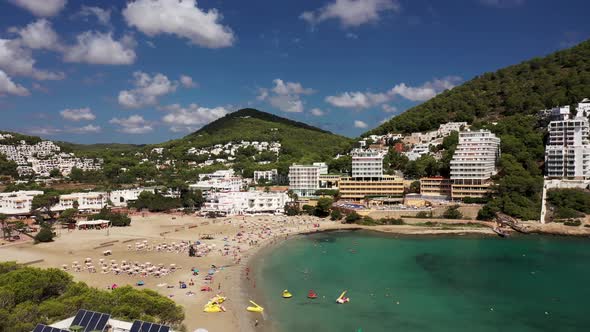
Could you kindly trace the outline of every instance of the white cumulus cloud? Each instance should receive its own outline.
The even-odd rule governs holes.
[[[27,96],[30,95],[29,90],[22,86],[13,82],[12,80],[4,71],[0,70],[0,96],[7,95]]]
[[[114,65],[125,65],[134,63],[136,56],[135,50],[136,42],[130,35],[125,35],[119,40],[113,39],[112,33],[104,33],[93,31],[87,31],[80,34],[76,37],[77,41],[75,45],[69,47],[64,53],[64,60],[68,62],[93,64]]]
[[[264,101],[264,100],[268,101],[270,105],[284,112],[295,113],[299,113],[304,111],[304,104],[301,98],[302,95],[309,95],[315,92],[313,89],[303,87],[301,83],[295,82],[286,82],[281,79],[273,79],[274,86],[271,88],[263,88],[259,89],[259,95],[257,96],[257,100]]]
[[[199,106],[194,103],[184,107],[179,104],[170,105],[164,108],[166,110],[170,112],[162,117],[162,122],[170,126],[170,130],[176,132],[182,132],[184,131],[189,132],[197,130],[204,125],[222,117],[229,113],[228,110],[223,107],[208,108]]]
[[[196,87],[197,85],[190,76],[186,75],[181,75],[180,77],[180,81],[183,86],[183,87],[188,88]]]
[[[394,113],[398,111],[398,109],[394,106],[392,106],[388,104],[383,104],[382,106],[382,110],[387,113]]]
[[[13,27],[8,30],[18,34],[23,45],[29,48],[34,49],[62,50],[62,47],[57,34],[48,20],[44,19],[40,19],[29,24],[23,28],[19,28]]]
[[[134,79],[134,88],[130,90],[124,90],[119,92],[118,101],[121,106],[128,108],[138,108],[146,106],[156,105],[158,102],[158,98],[165,95],[176,91],[178,85],[178,81],[171,81],[165,74],[157,73],[152,76],[146,73],[139,71],[133,73]]]
[[[85,18],[90,17],[96,17],[97,21],[101,24],[106,26],[110,26],[111,10],[105,9],[99,7],[83,5],[80,11],[77,15]]]
[[[102,128],[97,125],[90,124],[80,127],[71,127],[66,129],[67,132],[78,134],[83,134],[98,133],[102,131]]]
[[[71,121],[88,121],[95,120],[96,116],[92,113],[91,109],[87,107],[83,108],[75,109],[65,109],[61,111],[60,112],[61,116],[66,120]]]
[[[335,96],[326,96],[325,101],[333,106],[342,108],[359,109],[366,109],[381,105],[384,112],[394,112],[398,109],[389,105],[382,105],[388,102],[399,96],[411,101],[420,102],[428,100],[440,93],[446,90],[451,89],[462,79],[456,76],[448,76],[441,79],[434,79],[425,83],[420,86],[410,86],[405,83],[401,83],[396,85],[388,91],[380,93],[364,92],[345,92]]]
[[[345,92],[337,96],[328,96],[324,100],[333,106],[342,108],[361,109],[365,109],[373,107],[376,105],[389,101],[392,97],[384,93],[358,92]]]
[[[23,45],[23,42],[19,39],[0,39],[0,68],[11,75],[18,76],[25,76],[34,78],[40,80],[59,80],[64,78],[65,76],[63,72],[53,72],[39,69],[34,66],[36,62],[32,55],[31,50]]]
[[[356,27],[368,23],[378,21],[382,12],[391,11],[398,12],[400,9],[399,1],[395,0],[334,0],[334,1],[320,8],[313,11],[307,11],[301,14],[300,18],[313,25],[317,24],[330,19],[337,19],[343,27]]]
[[[12,3],[22,8],[27,10],[33,14],[37,16],[48,17],[57,15],[65,6],[68,0],[8,0]]]
[[[139,30],[149,36],[153,36],[161,34],[171,34],[188,39],[193,44],[209,48],[219,48],[231,46],[235,40],[235,36],[230,28],[221,24],[222,16],[220,12],[216,9],[211,9],[207,11],[199,8],[195,0],[135,0],[128,3],[126,8],[123,11],[123,15],[128,25],[136,27]]]
[[[363,129],[368,127],[367,123],[366,123],[363,121],[359,120],[355,120],[354,122],[354,126],[355,128],[359,128]]]
[[[132,115],[127,118],[113,118],[108,122],[119,126],[119,131],[124,133],[133,134],[144,134],[153,131],[153,124],[149,121],[145,120],[142,116],[138,115]]]
[[[318,108],[314,108],[310,110],[311,114],[315,116],[321,116],[325,115],[325,112]]]

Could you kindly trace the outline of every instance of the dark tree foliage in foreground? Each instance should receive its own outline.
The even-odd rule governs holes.
[[[30,267],[22,267],[13,262],[0,263],[0,331],[29,332],[39,323],[49,324],[73,316],[80,309],[85,309],[109,313],[116,318],[130,321],[136,319],[167,324],[179,328],[184,318],[183,309],[171,300],[153,291],[147,290],[137,290],[128,286],[109,291],[92,288],[81,282],[74,282],[69,274],[58,269],[42,269]]]

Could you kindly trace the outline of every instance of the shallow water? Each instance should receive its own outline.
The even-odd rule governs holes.
[[[262,328],[282,331],[405,331],[590,331],[590,317],[588,307],[590,300],[590,240],[582,239],[532,236],[503,239],[492,237],[395,237],[368,232],[340,232],[308,235],[291,239],[254,260],[255,273],[261,305],[265,306],[265,318],[262,322]],[[343,290],[348,290],[349,304],[339,305],[334,301]],[[290,299],[281,299],[282,289],[289,289],[295,296]],[[319,294],[319,299],[311,300],[306,298],[309,289],[313,289]]]

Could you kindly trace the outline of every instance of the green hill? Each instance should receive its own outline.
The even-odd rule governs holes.
[[[179,160],[185,160],[192,157],[187,155],[186,151],[191,147],[198,148],[210,147],[219,144],[225,144],[230,142],[253,141],[279,142],[281,146],[280,156],[278,160],[267,155],[267,160],[272,163],[258,168],[268,168],[277,167],[285,172],[289,165],[294,162],[301,162],[328,161],[337,154],[345,152],[350,149],[353,139],[333,134],[327,131],[305,124],[253,109],[246,108],[227,115],[205,126],[199,130],[182,138],[156,145],[167,149],[171,156]],[[248,168],[254,167],[254,163],[249,163]],[[238,161],[244,163],[248,163],[243,159]],[[245,165],[238,165],[238,169]]]
[[[383,134],[389,132],[406,133],[436,129],[439,124],[451,121],[466,121],[470,123],[481,121],[492,121],[517,114],[524,115],[534,114],[539,110],[561,105],[575,104],[584,98],[590,97],[590,41],[586,41],[574,47],[554,53],[542,58],[537,58],[504,68],[492,73],[486,73],[450,90],[444,92],[432,99],[408,110],[365,134]]]
[[[535,115],[540,110],[561,105],[575,105],[584,98],[590,97],[590,41],[585,41],[577,46],[551,54],[542,58],[536,58],[489,73],[477,77],[399,115],[363,135],[393,132],[406,133],[436,129],[439,124],[451,121],[466,121],[472,124],[474,128],[488,128],[501,138],[501,154],[493,193],[479,216],[480,219],[491,219],[495,211],[502,211],[512,216],[524,219],[539,219],[544,161],[544,138],[546,134],[546,122]]]

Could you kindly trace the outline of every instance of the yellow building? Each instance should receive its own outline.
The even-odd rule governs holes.
[[[486,196],[490,193],[491,189],[492,182],[490,180],[486,181],[465,180],[457,181],[456,179],[452,185],[452,199],[455,200],[462,199],[466,197],[475,198],[481,198]]]
[[[450,198],[452,193],[452,180],[447,178],[439,177],[428,177],[420,179],[420,194],[424,196],[429,196],[442,197]]]
[[[343,178],[340,180],[339,185],[340,197],[344,200],[354,200],[359,201],[368,196],[395,197],[403,196],[404,192],[404,185],[403,178],[385,175],[381,178],[377,178],[368,180],[351,178],[352,177]]]
[[[319,185],[320,189],[338,189],[340,180],[341,180],[342,176],[338,174],[321,174],[319,177]]]

